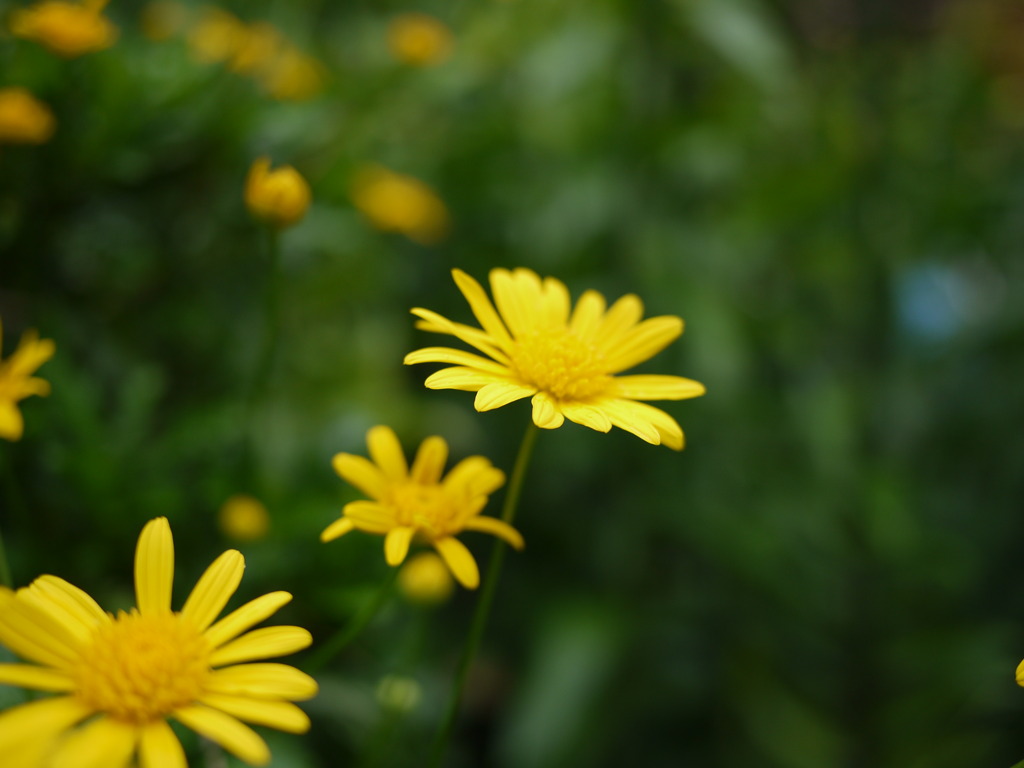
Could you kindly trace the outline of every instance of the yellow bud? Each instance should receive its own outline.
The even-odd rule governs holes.
[[[49,140],[55,129],[55,120],[53,114],[47,105],[37,99],[28,91],[19,87],[0,88],[0,143],[13,143],[40,144]]]
[[[219,509],[218,522],[223,533],[229,538],[241,541],[253,541],[264,537],[268,532],[270,525],[269,515],[265,506],[257,499],[251,496],[243,494],[232,495]]]
[[[377,229],[402,233],[411,239],[422,244],[432,244],[444,238],[449,228],[449,217],[445,205],[429,186],[417,179],[373,165],[358,172],[353,183],[352,197],[356,206]]]
[[[311,191],[305,179],[292,166],[283,166],[275,170],[270,171],[270,158],[262,157],[254,162],[248,175],[245,188],[245,202],[254,215],[277,227],[289,227],[303,218],[311,202]]]
[[[417,554],[405,562],[398,574],[398,584],[401,594],[410,602],[421,605],[435,605],[446,601],[453,592],[454,582],[448,567],[436,553],[428,551]]]
[[[13,12],[10,19],[10,30],[16,36],[38,42],[52,52],[65,58],[74,58],[87,53],[102,50],[112,46],[117,37],[117,28],[101,14],[105,1],[99,2],[94,0],[80,4],[58,0],[44,0],[36,4]]]
[[[407,13],[395,17],[390,23],[388,29],[388,44],[393,56],[401,62],[415,66],[429,66],[437,64],[448,58],[452,47],[452,35],[448,27],[434,17],[419,13]]]

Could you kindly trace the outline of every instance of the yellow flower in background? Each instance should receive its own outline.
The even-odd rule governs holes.
[[[189,9],[181,3],[174,0],[153,0],[143,8],[140,18],[140,25],[144,35],[150,40],[157,42],[168,40],[186,28],[188,24],[189,14]]]
[[[270,170],[270,158],[260,157],[253,164],[248,175],[245,187],[245,203],[253,214],[274,226],[283,228],[293,225],[303,218],[311,202],[311,191],[305,179],[292,166],[283,166],[275,170]]]
[[[0,683],[59,694],[24,704],[0,714],[0,753],[6,766],[84,766],[124,768],[137,753],[140,767],[185,768],[184,750],[167,721],[171,717],[251,765],[265,765],[271,757],[264,739],[241,721],[301,734],[309,729],[309,717],[291,702],[310,698],[317,693],[316,681],[293,667],[276,663],[244,663],[292,653],[308,646],[312,639],[305,629],[289,626],[268,627],[246,632],[292,599],[287,592],[268,593],[214,622],[239,585],[244,567],[243,555],[232,549],[222,554],[205,572],[179,612],[171,612],[174,547],[167,519],[150,520],[140,535],[135,557],[135,585],[138,608],[114,616],[102,610],[88,594],[55,575],[44,575],[17,592],[0,587],[0,642],[33,664],[0,664]]]
[[[283,40],[280,34],[274,26],[266,22],[256,22],[250,25],[243,25],[241,36],[228,64],[229,68],[238,73],[249,74],[269,65],[277,55],[283,44]]]
[[[80,4],[62,0],[43,0],[34,5],[11,12],[10,31],[16,36],[38,42],[54,53],[65,58],[74,58],[87,53],[103,50],[112,46],[117,37],[117,28],[101,13],[108,0],[86,0]]]
[[[302,101],[315,97],[323,88],[327,77],[323,67],[318,60],[290,46],[286,45],[274,58],[269,61],[256,76],[264,89],[272,98],[282,101]]]
[[[406,13],[395,17],[389,24],[387,38],[389,48],[393,56],[401,62],[415,66],[428,66],[440,63],[449,57],[452,48],[453,38],[450,29],[436,18],[422,13]]]
[[[430,551],[426,551],[417,554],[407,560],[402,566],[398,574],[398,586],[401,593],[409,602],[422,605],[435,605],[446,601],[451,596],[454,586],[452,577],[446,565],[438,555]]]
[[[237,494],[228,498],[221,507],[218,514],[218,523],[223,533],[230,538],[242,541],[253,541],[265,537],[270,527],[270,516],[265,506],[257,498],[244,494]]]
[[[217,8],[205,8],[199,19],[190,29],[187,36],[188,47],[195,59],[203,63],[215,63],[227,61],[233,57],[242,45],[246,35],[246,25],[232,14]]]
[[[21,439],[24,428],[23,418],[17,405],[19,401],[33,395],[45,396],[50,394],[50,383],[32,375],[40,366],[52,357],[55,351],[54,341],[47,339],[40,340],[36,331],[28,331],[23,334],[15,351],[6,359],[0,359],[0,438],[15,441]],[[2,336],[2,324],[0,324],[0,336]]]
[[[386,560],[391,567],[403,564],[415,536],[433,546],[458,581],[468,589],[479,585],[479,571],[472,554],[455,536],[463,531],[481,531],[497,536],[518,550],[524,546],[521,535],[504,521],[480,515],[491,493],[504,484],[504,474],[483,457],[475,456],[462,460],[444,477],[444,467],[448,457],[448,446],[444,439],[433,435],[422,442],[410,469],[395,432],[387,426],[376,426],[368,431],[367,442],[371,459],[341,452],[333,458],[333,467],[341,477],[372,499],[351,502],[342,509],[342,517],[322,531],[321,540],[327,542],[355,530],[386,536],[384,544]]]
[[[353,185],[352,197],[356,206],[376,228],[385,231],[398,232],[421,244],[428,245],[440,241],[447,233],[449,226],[449,216],[444,203],[428,186],[418,179],[393,172],[381,166],[369,166],[356,173]]]
[[[455,323],[427,309],[415,308],[411,312],[420,319],[416,326],[427,331],[452,335],[487,356],[445,347],[424,348],[406,355],[405,364],[432,362],[453,364],[429,376],[424,384],[430,389],[455,389],[476,392],[475,410],[486,411],[532,396],[532,420],[539,428],[559,428],[566,419],[605,433],[615,425],[650,443],[681,450],[685,440],[679,424],[665,412],[638,400],[683,400],[704,394],[705,386],[693,380],[669,375],[616,375],[654,356],[683,333],[683,320],[671,315],[642,320],[643,304],[636,295],[625,295],[607,309],[604,296],[594,291],[585,292],[572,310],[569,292],[563,283],[551,277],[542,279],[531,270],[520,268],[515,270],[495,269],[490,272],[490,284],[496,307],[478,282],[460,270],[453,270],[454,279],[482,328]]]
[[[26,89],[18,87],[0,88],[0,143],[42,144],[49,140],[55,131],[55,119],[52,112],[46,104],[38,100]]]

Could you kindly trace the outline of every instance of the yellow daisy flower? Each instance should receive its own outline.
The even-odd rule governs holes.
[[[47,339],[40,340],[36,331],[27,331],[22,337],[16,350],[5,360],[0,360],[0,438],[15,441],[22,437],[24,429],[23,418],[17,405],[19,401],[33,395],[45,396],[50,393],[50,383],[32,375],[39,367],[52,357],[55,351],[54,341]],[[2,335],[2,324],[0,324],[0,335]]]
[[[424,383],[430,389],[455,389],[476,392],[475,410],[486,411],[532,396],[533,423],[548,430],[562,426],[565,418],[601,432],[608,432],[613,425],[630,432],[650,443],[682,450],[685,438],[678,423],[663,411],[638,400],[683,400],[704,394],[706,388],[696,381],[671,375],[615,375],[656,355],[683,332],[683,320],[672,315],[643,319],[643,304],[636,295],[625,295],[607,309],[604,296],[592,290],[584,293],[572,311],[569,292],[563,283],[551,277],[542,279],[530,269],[492,269],[489,280],[497,309],[479,283],[461,270],[453,270],[454,279],[482,328],[455,323],[427,309],[413,308],[420,329],[454,336],[488,356],[445,347],[429,347],[407,354],[405,364],[434,362],[454,364],[429,376]]]
[[[0,751],[4,764],[21,768],[72,766],[79,768],[126,768],[137,754],[139,768],[186,768],[184,749],[166,719],[173,718],[250,764],[265,765],[271,757],[266,743],[244,721],[299,734],[309,729],[309,718],[291,702],[310,698],[317,693],[316,681],[295,668],[277,663],[244,663],[295,652],[311,644],[309,632],[298,627],[273,626],[242,633],[271,615],[292,598],[287,592],[267,593],[214,622],[239,585],[244,567],[243,555],[233,549],[223,553],[205,572],[179,612],[172,612],[173,544],[169,523],[162,516],[147,523],[139,538],[135,561],[136,609],[114,615],[103,611],[88,594],[56,576],[44,575],[17,592],[0,588],[0,643],[35,664],[0,664],[0,683],[61,694],[21,705],[0,714]]]
[[[502,520],[480,515],[490,495],[504,483],[505,475],[482,456],[473,456],[463,460],[443,477],[449,447],[443,438],[433,435],[422,442],[410,469],[395,432],[387,426],[376,426],[368,431],[367,442],[371,459],[341,452],[333,458],[333,467],[340,476],[373,499],[352,501],[343,508],[341,517],[322,532],[321,541],[328,542],[356,529],[386,536],[384,546],[388,565],[399,566],[405,559],[415,536],[434,547],[458,581],[468,589],[479,585],[479,570],[471,552],[454,536],[465,530],[486,532],[498,536],[516,549],[523,549],[523,540],[519,532]]]
[[[42,0],[33,5],[11,12],[10,29],[15,36],[36,41],[57,55],[70,59],[92,52],[103,50],[113,45],[118,35],[118,29],[101,13],[108,0],[83,0],[80,4],[62,0]]]

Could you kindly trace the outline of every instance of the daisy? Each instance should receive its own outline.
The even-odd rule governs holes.
[[[414,537],[432,545],[459,582],[468,589],[479,585],[479,571],[473,555],[455,536],[465,530],[486,532],[501,538],[516,549],[523,549],[523,540],[519,532],[503,520],[479,515],[492,493],[504,484],[504,474],[483,457],[473,456],[463,460],[443,477],[449,449],[445,440],[437,436],[428,437],[420,446],[410,470],[395,432],[387,426],[376,426],[368,431],[367,442],[371,459],[341,452],[333,458],[333,467],[340,476],[373,499],[349,502],[343,509],[342,516],[322,532],[321,541],[328,542],[356,529],[385,536],[384,549],[388,565],[399,566],[405,560]]]
[[[40,340],[36,331],[28,331],[22,336],[18,346],[8,359],[0,361],[0,438],[15,441],[22,437],[24,429],[23,418],[17,405],[19,401],[33,395],[45,396],[50,393],[50,383],[44,380],[31,375],[55,353],[54,341],[47,339]]]
[[[427,309],[413,308],[419,329],[452,335],[487,356],[445,347],[427,347],[406,355],[405,364],[432,362],[453,364],[429,376],[424,383],[430,389],[454,389],[476,392],[475,410],[488,411],[527,397],[532,397],[532,418],[536,426],[550,430],[561,426],[566,419],[605,433],[615,425],[650,443],[681,450],[685,440],[679,424],[665,412],[639,400],[683,400],[704,394],[706,388],[696,381],[671,375],[616,375],[656,355],[683,332],[683,320],[671,315],[642,320],[643,304],[636,295],[625,295],[607,309],[604,296],[594,291],[585,292],[572,310],[568,289],[562,282],[550,277],[543,279],[526,268],[512,270],[492,269],[490,279],[494,305],[478,282],[460,270],[453,270],[454,279],[482,327],[478,328],[453,322]]]
[[[205,572],[179,612],[172,612],[173,542],[167,518],[150,520],[140,535],[135,560],[136,609],[114,615],[103,611],[88,594],[56,576],[44,575],[21,590],[0,589],[0,642],[32,664],[0,664],[0,683],[60,694],[21,705],[0,714],[0,751],[5,764],[22,768],[126,768],[137,754],[138,768],[187,768],[183,747],[168,723],[169,717],[214,741],[250,765],[265,765],[271,757],[266,743],[244,721],[295,733],[308,731],[309,719],[292,701],[308,699],[317,693],[316,681],[293,667],[274,663],[244,663],[294,652],[310,645],[310,633],[298,627],[276,626],[245,632],[291,600],[290,593],[274,592],[255,599],[215,622],[240,582],[244,566],[243,556],[233,549],[222,554]]]

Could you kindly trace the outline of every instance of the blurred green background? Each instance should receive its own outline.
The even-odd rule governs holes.
[[[483,280],[493,266],[526,266],[582,290],[640,294],[650,315],[682,315],[687,334],[641,370],[687,376],[707,384],[707,397],[666,406],[688,433],[684,453],[572,425],[541,435],[517,521],[528,549],[509,558],[448,765],[497,767],[1003,768],[1024,757],[1024,696],[1012,675],[1024,652],[1024,595],[1019,547],[1024,534],[1024,357],[1024,11],[1016,0],[873,0],[483,0],[472,2],[238,2],[223,6],[248,23],[266,20],[321,66],[322,81],[308,99],[279,101],[226,64],[197,61],[188,36],[199,7],[151,39],[142,33],[143,4],[114,0],[105,12],[121,29],[115,46],[68,62],[9,34],[0,38],[0,85],[26,86],[55,111],[58,131],[44,146],[0,146],[0,308],[6,355],[27,327],[57,341],[57,355],[40,370],[54,393],[25,401],[26,438],[0,446],[1,523],[18,585],[52,572],[86,589],[110,609],[130,605],[133,543],[146,520],[166,514],[177,539],[176,605],[219,551],[237,545],[249,564],[236,604],[276,588],[296,596],[277,618],[329,638],[369,600],[386,574],[381,538],[356,533],[324,546],[317,535],[357,493],[330,470],[334,452],[364,453],[367,427],[392,424],[409,452],[429,433],[447,437],[455,459],[479,452],[509,471],[529,409],[524,403],[476,415],[469,393],[425,391],[426,366],[402,367],[404,353],[440,340],[415,330],[408,308],[422,305],[467,323],[471,314],[449,275],[456,266]],[[436,725],[476,597],[465,592],[429,611],[392,598],[366,632],[323,671],[307,737],[268,734],[276,766],[420,766]],[[283,233],[280,343],[268,379],[253,383],[265,331],[269,262],[264,230],[247,214],[241,193],[250,163],[264,153],[307,177],[315,200],[304,221]],[[353,202],[353,179],[371,163],[422,180],[445,202],[451,222],[446,238],[425,244],[378,228]],[[397,60],[387,43],[389,21],[408,10],[433,14],[452,31],[452,55],[424,67]],[[237,492],[255,494],[271,511],[266,538],[239,544],[218,528],[217,509]],[[411,677],[418,693],[398,707],[379,691],[385,675]],[[194,765],[221,766],[224,758],[192,744]],[[486,536],[462,537],[482,563],[491,551]],[[19,690],[1,688],[0,707],[21,701]]]

